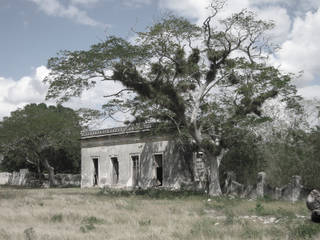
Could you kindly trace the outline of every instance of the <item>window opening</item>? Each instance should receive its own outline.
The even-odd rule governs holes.
[[[94,173],[93,178],[94,176],[93,181],[94,185],[98,185],[99,175],[98,160],[98,158],[94,158],[92,159],[93,161],[94,169]]]
[[[155,160],[156,172],[156,177],[160,187],[161,186],[163,185],[163,159],[162,154],[155,154],[154,156]]]
[[[114,184],[118,184],[119,178],[119,163],[117,157],[113,157],[112,159],[111,157],[112,167],[112,183]]]
[[[131,156],[132,164],[132,180],[133,184],[132,182],[133,187],[137,186],[138,184],[138,183],[140,176],[140,160],[138,155],[133,155],[135,156]]]

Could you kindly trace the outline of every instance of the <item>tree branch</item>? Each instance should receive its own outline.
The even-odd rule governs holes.
[[[103,96],[106,98],[110,97],[117,96],[121,93],[125,91],[133,91],[133,89],[125,88],[127,89],[123,89],[119,91],[118,92],[113,94]]]

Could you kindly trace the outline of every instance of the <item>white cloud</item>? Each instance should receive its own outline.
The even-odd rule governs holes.
[[[320,85],[314,85],[312,86],[307,86],[299,88],[298,89],[298,94],[299,94],[306,99],[311,100],[316,98],[320,100]]]
[[[71,4],[85,5],[86,6],[92,5],[97,3],[101,0],[70,0]]]
[[[294,22],[293,27],[288,39],[282,44],[281,49],[278,54],[278,61],[286,71],[295,72],[304,71],[303,78],[304,81],[297,83],[300,85],[308,84],[309,81],[315,80],[317,76],[320,72],[320,61],[318,61],[320,53],[320,44],[319,46],[320,38],[320,8],[318,11],[314,13],[308,12],[304,18],[296,18]]]
[[[271,6],[273,7],[268,7],[261,9],[253,9],[261,19],[268,21],[272,20],[275,24],[275,26],[268,35],[269,35],[272,42],[276,44],[279,44],[286,40],[290,31],[291,25],[291,21],[286,9],[281,7],[275,6]]]
[[[320,7],[320,1],[318,0],[250,0],[251,5],[253,5],[262,8],[266,6],[280,6],[287,9],[294,18],[296,16],[301,16],[305,14],[305,13],[309,11],[313,11]]]
[[[46,94],[47,88],[42,82],[44,76],[50,71],[45,67],[40,65],[36,70],[33,76],[25,76],[17,81],[0,77],[0,89],[2,90],[0,98],[0,119],[5,116],[8,116],[10,112],[22,107],[27,104],[32,102],[37,103],[43,102]]]
[[[153,0],[121,0],[121,3],[126,6],[129,7],[142,7],[142,6],[151,4]]]
[[[78,97],[72,98],[67,102],[62,105],[75,109],[84,108],[88,108],[102,110],[102,106],[107,103],[107,101],[112,99],[103,97],[115,93],[119,91],[123,88],[121,84],[117,82],[111,81],[101,81],[97,80],[97,85],[93,88],[83,92],[80,98]],[[119,120],[119,122],[114,120],[110,118],[103,119],[93,122],[94,125],[91,125],[90,128],[95,129],[112,127],[125,125],[122,123],[129,118],[128,114],[119,113],[114,116],[116,120]]]
[[[105,25],[95,20],[88,16],[87,12],[83,10],[81,10],[74,4],[91,4],[96,2],[98,1],[92,0],[72,0],[68,6],[64,6],[59,0],[29,0],[36,4],[41,11],[50,16],[53,16],[67,18],[71,19],[81,24],[87,25],[90,26],[105,26]]]
[[[56,103],[53,101],[45,101],[45,97],[47,92],[48,86],[43,83],[43,79],[51,71],[44,66],[40,66],[35,69],[33,76],[25,76],[17,80],[0,77],[0,87],[1,91],[0,100],[0,121],[4,116],[9,116],[11,112],[23,107],[28,104],[33,103],[39,103],[44,102],[51,105]],[[116,83],[112,81],[97,81],[97,86],[87,91],[84,91],[81,97],[77,98],[73,98],[69,101],[63,104],[64,106],[72,108],[76,110],[80,108],[86,108],[101,109],[102,105],[106,103],[107,99],[102,96],[105,96],[114,93],[122,89],[122,85],[120,83]],[[100,124],[92,127],[98,128],[105,127],[113,127],[117,125],[123,125],[123,123],[118,123],[110,119],[106,119],[105,121],[94,122]],[[127,119],[129,117],[119,113],[116,117],[121,120]]]

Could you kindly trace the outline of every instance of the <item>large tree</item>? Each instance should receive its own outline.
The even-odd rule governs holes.
[[[32,165],[40,174],[44,168],[49,174],[50,185],[55,185],[54,174],[54,168],[67,170],[64,167],[69,166],[71,171],[80,167],[80,134],[81,128],[79,123],[80,119],[77,113],[73,110],[60,105],[56,106],[49,106],[43,104],[32,104],[26,105],[23,109],[19,109],[11,113],[9,117],[4,118],[0,127],[0,150],[5,156],[3,164],[7,166],[25,166]],[[68,162],[61,163],[61,158]]]
[[[219,172],[220,162],[235,138],[239,136],[239,129],[249,125],[256,124],[266,119],[261,112],[261,107],[265,101],[277,96],[294,106],[295,87],[290,83],[292,77],[267,64],[267,58],[274,50],[265,33],[273,28],[273,23],[257,19],[254,13],[244,10],[222,20],[217,20],[217,16],[223,5],[214,1],[210,6],[211,13],[201,26],[194,25],[186,19],[170,15],[163,18],[143,32],[137,32],[133,43],[114,36],[108,36],[105,41],[92,46],[88,51],[61,51],[58,56],[49,59],[48,66],[51,70],[50,74],[45,80],[50,85],[47,97],[65,101],[74,96],[79,96],[83,90],[93,87],[99,79],[103,81],[120,81],[125,88],[111,95],[104,107],[109,115],[129,110],[134,117],[133,123],[156,122],[160,125],[174,126],[180,139],[191,139],[199,150],[204,152],[209,170],[209,195],[220,195]]]

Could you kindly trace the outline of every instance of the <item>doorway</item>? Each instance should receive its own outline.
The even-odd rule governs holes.
[[[119,178],[119,164],[118,159],[117,157],[113,157],[111,158],[112,166],[112,184],[118,184]]]
[[[92,159],[93,161],[94,170],[93,179],[93,184],[94,186],[98,185],[99,179],[99,171],[98,158],[94,158]]]
[[[132,157],[131,155],[132,165],[132,186],[135,187],[139,184],[138,183],[140,175],[140,164],[139,155],[133,155]]]
[[[159,184],[159,186],[162,186],[163,184],[163,159],[162,154],[156,154],[154,155],[156,170],[156,178]]]

